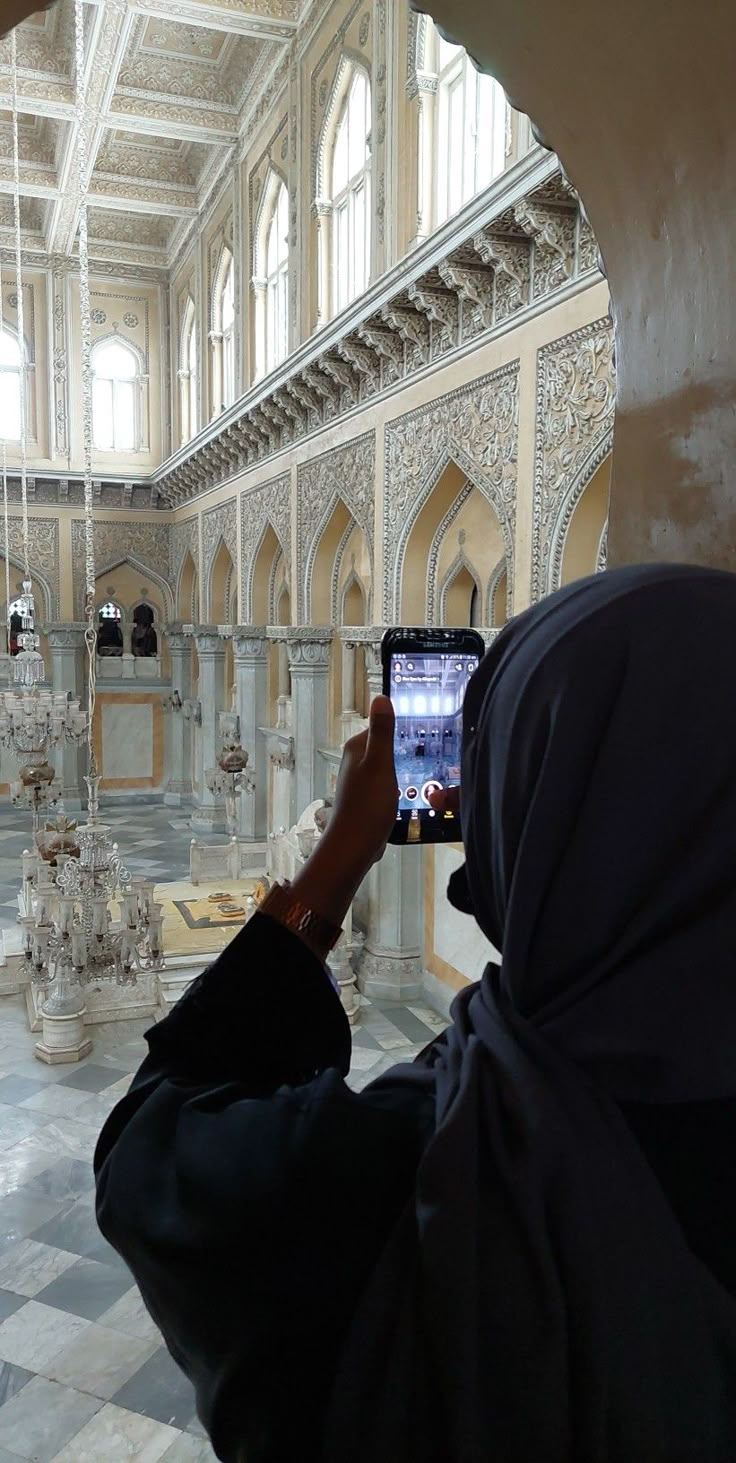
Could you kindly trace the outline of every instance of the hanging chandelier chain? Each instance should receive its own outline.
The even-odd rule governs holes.
[[[17,43],[15,28],[11,33],[12,106],[13,188],[17,309],[17,325],[21,367],[20,414],[20,457],[24,575],[26,580],[30,581],[28,508],[27,493],[27,434],[26,405],[27,379],[22,271],[21,227],[20,208],[20,184],[18,94]]]
[[[94,776],[96,770],[93,737],[93,725],[96,696],[96,674],[95,573],[92,472],[92,420],[91,309],[89,275],[87,196],[88,153],[86,127],[86,90],[83,11],[83,0],[75,0],[76,119],[77,125],[76,148],[79,196],[78,218],[81,362],[83,437],[85,539],[85,639],[88,657],[88,759],[90,776]]]

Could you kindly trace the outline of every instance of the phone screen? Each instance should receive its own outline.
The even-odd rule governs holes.
[[[459,783],[462,733],[462,707],[468,681],[479,664],[479,655],[460,651],[411,652],[407,651],[392,652],[390,659],[390,694],[395,714],[395,737],[394,748],[399,796],[397,821],[407,823],[407,842],[432,840],[452,834],[459,838],[459,828],[438,830],[430,826],[433,820],[443,818],[457,826],[458,820],[436,812],[429,805],[429,793]]]

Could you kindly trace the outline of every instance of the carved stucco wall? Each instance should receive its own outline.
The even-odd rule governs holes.
[[[270,524],[276,535],[289,568],[291,559],[291,507],[290,498],[291,476],[287,473],[265,483],[241,496],[241,591],[244,622],[249,623],[252,616],[252,600],[254,564],[266,527]]]
[[[516,510],[519,409],[519,361],[515,361],[473,383],[444,395],[392,422],[385,428],[384,560],[383,605],[386,624],[399,616],[402,570],[407,539],[417,516],[447,465],[454,462],[489,501],[499,521],[508,562],[509,606],[513,590],[514,534]]]
[[[122,562],[127,561],[153,580],[162,591],[167,615],[173,614],[173,598],[169,575],[169,524],[161,523],[105,520],[94,522],[94,542],[97,579],[109,572]],[[75,618],[82,619],[84,607],[84,520],[72,520],[72,564],[74,584]]]
[[[38,618],[59,618],[59,542],[58,519],[35,517],[29,517],[29,555],[33,581],[42,592],[37,602]],[[11,597],[21,574],[13,571],[22,571],[24,559],[22,535],[22,518],[11,514],[8,521],[8,555],[11,567]],[[4,530],[2,530],[0,554],[5,555]]]
[[[175,594],[183,562],[188,551],[199,574],[199,530],[198,517],[195,515],[185,520],[172,524],[169,531],[169,576],[172,592]]]
[[[309,622],[314,556],[322,534],[339,500],[343,502],[364,535],[372,559],[375,494],[375,433],[369,432],[298,467],[297,479],[297,582],[299,618]]]
[[[237,504],[234,498],[203,514],[202,525],[203,580],[207,588],[207,595],[209,600],[212,569],[220,541],[224,543],[230,555],[233,565],[237,567],[238,554],[237,539]]]
[[[537,599],[560,586],[565,538],[573,512],[591,476],[612,448],[615,387],[613,356],[613,326],[606,317],[544,346],[538,354],[532,564],[532,599]]]

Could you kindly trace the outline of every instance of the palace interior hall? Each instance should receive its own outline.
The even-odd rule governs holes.
[[[0,935],[0,1463],[209,1463],[216,1457],[196,1416],[193,1389],[172,1360],[124,1264],[95,1227],[91,1162],[98,1133],[146,1052],[144,1037],[251,917],[272,883],[296,875],[323,834],[345,741],[365,727],[371,698],[381,691],[381,638],[388,625],[475,628],[488,646],[510,618],[563,584],[606,568],[616,383],[609,292],[592,225],[567,171],[496,80],[404,0],[58,0],[0,38],[0,429],[4,498],[0,521]],[[330,964],[351,1029],[353,1088],[419,1052],[446,1023],[454,994],[479,977],[491,952],[479,929],[446,902],[447,880],[463,859],[458,843],[388,849],[358,891]]]

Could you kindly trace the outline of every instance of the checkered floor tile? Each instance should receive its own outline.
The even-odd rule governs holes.
[[[148,1021],[126,1021],[102,1027],[90,1056],[77,1067],[46,1067],[34,1060],[21,997],[0,1000],[0,1461],[37,1459],[47,1463],[123,1463],[136,1457],[170,1463],[214,1463],[215,1458],[196,1416],[193,1389],[172,1360],[123,1262],[104,1240],[95,1223],[91,1162],[99,1127],[123,1094],[146,1049],[142,1037]],[[396,1062],[411,1059],[446,1025],[437,1014],[418,1004],[399,1007],[365,1003],[354,1033],[350,1083],[357,1091]]]

